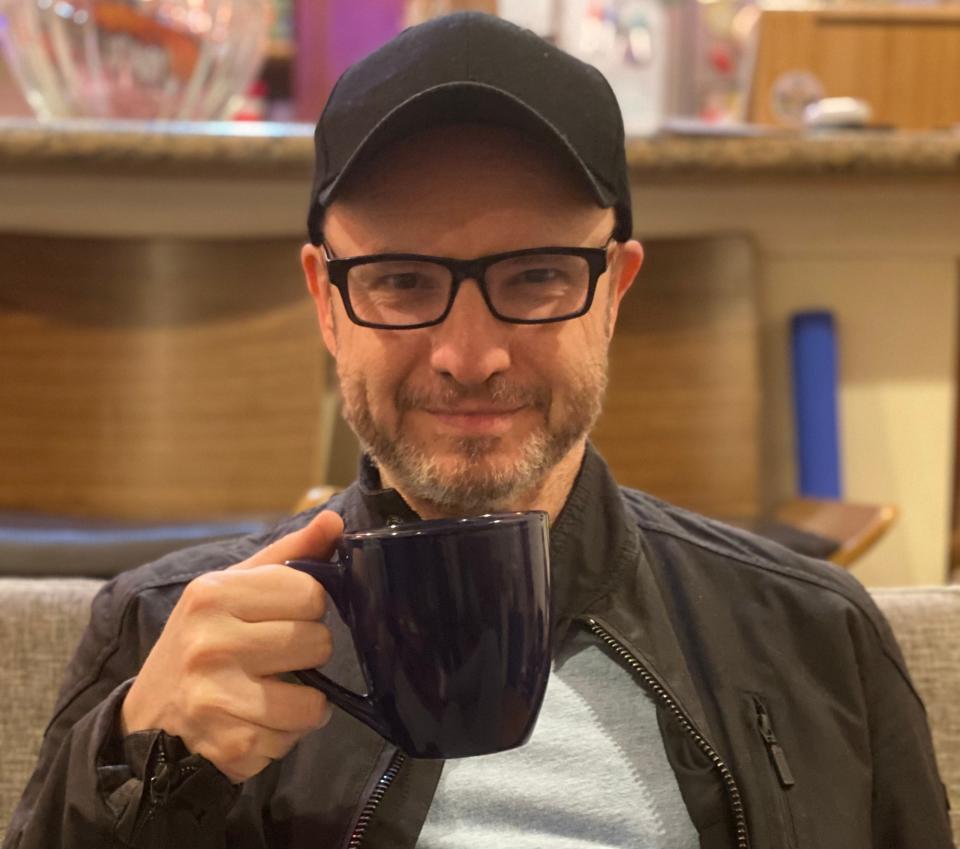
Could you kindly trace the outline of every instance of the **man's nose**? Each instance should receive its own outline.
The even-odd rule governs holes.
[[[495,374],[507,370],[510,365],[509,339],[513,326],[496,318],[490,311],[476,281],[468,279],[462,282],[451,309],[445,320],[434,328],[431,355],[431,366],[435,371],[449,375],[462,385],[481,385]]]

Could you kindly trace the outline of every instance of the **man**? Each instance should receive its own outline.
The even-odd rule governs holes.
[[[612,93],[596,72],[509,24],[480,15],[457,15],[411,29],[343,75],[317,127],[317,172],[302,263],[325,343],[337,364],[346,416],[366,448],[359,480],[322,510],[293,517],[266,537],[198,547],[121,576],[102,591],[62,692],[41,756],[6,839],[9,847],[398,846],[940,847],[952,841],[924,714],[888,627],[861,587],[843,572],[617,486],[587,439],[604,391],[607,349],[620,305],[644,256],[632,234],[621,122]],[[317,665],[349,685],[362,687],[346,630],[313,579],[282,564],[292,558],[329,556],[341,529],[508,509],[544,509],[550,514],[556,663],[537,728],[526,747],[448,763],[412,759],[284,673]]]

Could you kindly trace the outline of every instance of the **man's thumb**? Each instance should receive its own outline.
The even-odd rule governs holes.
[[[300,558],[325,559],[333,553],[336,543],[343,531],[343,520],[336,512],[325,510],[316,515],[305,527],[284,536],[265,547],[248,559],[229,568],[234,569],[247,569],[269,564],[282,564],[288,560]]]

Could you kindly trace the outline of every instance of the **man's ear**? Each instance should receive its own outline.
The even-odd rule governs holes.
[[[611,266],[610,307],[610,326],[614,327],[621,301],[633,283],[643,263],[644,257],[644,250],[642,244],[634,238],[618,245],[615,259]]]
[[[307,286],[314,303],[323,340],[331,356],[337,357],[337,345],[334,325],[332,289],[327,276],[325,260],[320,250],[310,242],[301,248],[301,262]]]

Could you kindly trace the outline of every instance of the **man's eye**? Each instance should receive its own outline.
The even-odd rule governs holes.
[[[535,268],[527,269],[517,274],[513,277],[512,282],[516,284],[536,284],[559,281],[564,277],[559,269],[548,267]]]
[[[380,292],[386,294],[397,294],[401,292],[418,292],[422,294],[435,291],[439,288],[438,282],[428,275],[413,271],[401,271],[390,274],[382,274],[371,281],[368,287],[370,292]]]
[[[430,281],[418,274],[410,272],[411,273],[397,273],[383,276],[377,279],[375,288],[387,291],[406,291],[429,288]]]

